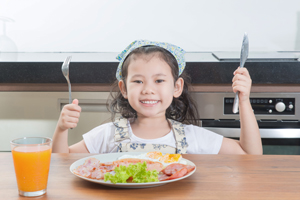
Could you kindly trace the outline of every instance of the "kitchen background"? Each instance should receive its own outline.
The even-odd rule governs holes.
[[[149,1],[127,0],[46,0],[42,1],[34,0],[0,0],[0,43],[0,68],[3,61],[16,62],[27,60],[19,53],[42,53],[47,52],[58,53],[84,53],[88,59],[89,53],[102,52],[120,52],[131,42],[137,39],[145,39],[170,42],[175,44],[190,52],[232,52],[239,53],[244,32],[248,32],[250,43],[250,52],[300,52],[300,0],[294,0],[277,1],[271,0],[259,1],[217,0],[205,1],[153,0]],[[26,92],[18,91],[10,92],[0,92],[0,151],[10,151],[9,141],[14,138],[25,136],[40,135],[51,137],[58,120],[62,99],[68,99],[68,92]],[[82,134],[109,119],[108,112],[90,112],[93,107],[81,113],[80,121],[77,128],[70,130],[69,144],[79,141]],[[73,97],[92,102],[107,99],[108,92],[74,92]],[[96,104],[97,109],[103,111],[104,104]],[[53,60],[63,62],[64,58],[58,57]],[[38,56],[35,60],[46,60]]]

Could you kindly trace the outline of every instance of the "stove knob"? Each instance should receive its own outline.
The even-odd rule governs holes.
[[[282,102],[278,102],[277,104],[276,102],[275,109],[279,112],[283,112],[284,111],[286,107],[284,103]]]

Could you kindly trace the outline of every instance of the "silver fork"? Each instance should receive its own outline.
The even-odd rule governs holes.
[[[69,94],[69,104],[73,103],[72,102],[71,91],[71,86],[69,78],[69,64],[72,56],[68,56],[62,65],[62,72],[66,79],[68,84]]]

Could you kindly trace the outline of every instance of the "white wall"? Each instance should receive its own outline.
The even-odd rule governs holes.
[[[39,52],[58,52],[62,51],[73,52],[118,52],[122,50],[131,42],[136,39],[145,39],[170,42],[179,45],[187,51],[239,51],[242,42],[243,32],[248,32],[250,43],[250,51],[287,51],[300,50],[300,0],[253,0],[249,1],[231,0],[212,0],[208,1],[186,0],[151,0],[146,1],[132,0],[28,0],[0,0],[0,19],[3,21],[11,19],[15,22],[5,22],[6,31],[3,36],[4,27],[0,26],[0,51]],[[0,21],[0,25],[4,23]]]

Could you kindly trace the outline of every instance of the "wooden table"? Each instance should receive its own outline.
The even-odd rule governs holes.
[[[47,194],[37,199],[53,199],[57,200],[64,199],[104,199],[117,200],[122,199],[127,200],[137,199],[141,200],[146,199],[170,199],[174,200],[201,199],[228,199],[232,200],[236,199],[240,200],[249,199],[290,199],[300,199],[300,156],[272,155],[254,156],[256,155],[184,155],[183,157],[190,160],[196,164],[198,170],[191,176],[182,180],[157,187],[138,189],[121,189],[108,187],[83,180],[73,175],[69,170],[70,165],[77,160],[91,155],[89,154],[57,154],[53,153],[52,156],[48,184]],[[0,153],[0,158],[1,162],[0,169],[1,173],[0,182],[0,199],[29,199],[18,196],[17,186],[11,153]]]

